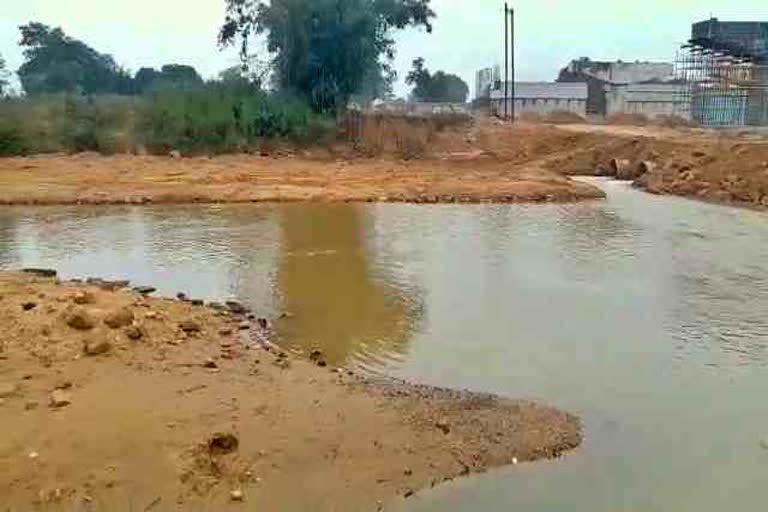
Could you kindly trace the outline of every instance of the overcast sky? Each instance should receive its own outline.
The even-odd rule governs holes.
[[[558,70],[574,58],[588,56],[596,60],[637,60],[672,61],[677,46],[690,36],[690,23],[708,18],[711,14],[723,20],[768,19],[764,0],[733,0],[729,2],[706,0],[656,0],[607,2],[603,0],[521,0],[514,3],[517,19],[517,76],[519,80],[555,80]],[[61,27],[70,35],[84,41],[101,52],[112,54],[120,65],[134,71],[143,66],[158,67],[165,63],[181,63],[193,65],[207,78],[238,62],[236,52],[231,49],[220,51],[216,44],[217,29],[223,18],[223,0],[0,0],[0,53],[7,59],[9,69],[16,70],[23,60],[18,43],[18,25],[33,21]],[[503,2],[496,0],[431,0],[437,15],[433,34],[412,30],[398,34],[396,66],[400,76],[397,92],[402,95],[406,90],[402,81],[413,59],[423,55],[430,70],[440,69],[459,74],[473,89],[476,69],[503,63]]]

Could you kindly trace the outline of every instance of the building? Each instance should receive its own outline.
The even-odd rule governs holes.
[[[689,117],[681,107],[681,84],[673,82],[660,82],[656,83],[643,83],[612,85],[606,85],[606,112],[608,116],[621,113],[642,115],[651,118],[662,116],[676,116],[685,118]]]
[[[499,80],[499,69],[497,65],[495,68],[485,68],[478,71],[476,76],[475,93],[475,100],[486,99],[490,97],[490,91],[493,87],[494,83]]]
[[[514,113],[516,117],[525,114],[547,115],[557,112],[569,112],[584,117],[587,113],[587,105],[588,91],[587,84],[582,82],[567,83],[547,82],[514,82],[514,89],[510,83],[507,90],[509,96],[505,99],[504,82],[500,82],[498,88],[491,90],[490,101],[491,114],[501,117],[505,116],[505,103],[507,108],[506,113],[511,116],[513,111],[512,97],[514,97]]]
[[[749,21],[745,22],[722,22],[715,18],[692,24],[691,42],[707,48],[726,51],[735,57],[748,57],[756,64],[768,64],[768,22]]]
[[[588,94],[587,113],[595,115],[609,115],[606,96],[606,86],[654,82],[658,83],[673,80],[674,64],[663,62],[621,62],[593,61],[585,56],[577,60],[574,60],[566,67],[561,70],[557,81],[562,83],[583,82],[587,84]]]
[[[679,48],[675,69],[676,78],[681,82],[681,103],[687,111],[688,117],[698,123],[707,126],[768,126],[768,22],[749,21],[745,22],[722,22],[715,18],[692,24],[690,41]]]

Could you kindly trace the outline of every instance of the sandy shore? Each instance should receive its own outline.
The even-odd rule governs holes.
[[[522,169],[491,157],[467,158],[460,155],[411,161],[380,159],[322,160],[294,157],[264,157],[248,155],[174,159],[163,157],[77,155],[0,159],[0,204],[225,203],[303,201],[344,202],[557,202],[604,197],[598,189],[542,169]]]
[[[126,283],[57,283],[53,277],[5,273],[0,274],[0,323],[4,330],[0,343],[0,463],[0,493],[5,510],[365,510],[456,477],[503,465],[556,457],[580,444],[580,422],[572,415],[531,403],[487,395],[436,389],[387,380],[371,380],[343,369],[325,367],[323,354],[287,354],[269,343],[269,333],[237,306],[196,305],[187,300],[153,299],[127,288],[111,290]]]

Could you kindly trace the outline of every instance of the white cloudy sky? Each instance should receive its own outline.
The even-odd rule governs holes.
[[[514,3],[517,14],[517,71],[520,80],[554,80],[558,70],[571,59],[583,56],[608,60],[672,60],[676,46],[689,36],[691,22],[708,18],[711,14],[723,20],[766,19],[765,0],[656,0],[607,2],[603,0],[519,0]],[[14,71],[21,64],[22,56],[18,46],[18,25],[32,20],[62,27],[69,34],[86,42],[101,52],[112,54],[120,64],[134,71],[143,66],[158,66],[170,62],[192,64],[205,76],[213,76],[238,60],[234,50],[220,51],[216,45],[217,28],[223,18],[224,0],[0,0],[0,52]],[[398,35],[396,66],[402,79],[414,58],[424,56],[431,70],[440,69],[459,74],[473,87],[475,70],[503,61],[503,2],[499,0],[431,0],[437,17],[433,34],[412,30]],[[402,94],[406,89],[401,79],[397,91]]]

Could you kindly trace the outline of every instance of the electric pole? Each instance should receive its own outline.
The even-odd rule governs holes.
[[[504,103],[504,120],[508,119],[508,109],[509,93],[508,89],[509,83],[509,10],[508,5],[505,1],[504,8],[504,27],[505,33],[504,38],[505,58],[504,81],[504,95],[503,99]]]
[[[515,86],[515,18],[514,7],[510,11],[510,38],[511,44],[510,48],[511,64],[511,114],[512,112],[511,120],[514,124],[516,111],[515,100],[516,95]]]

